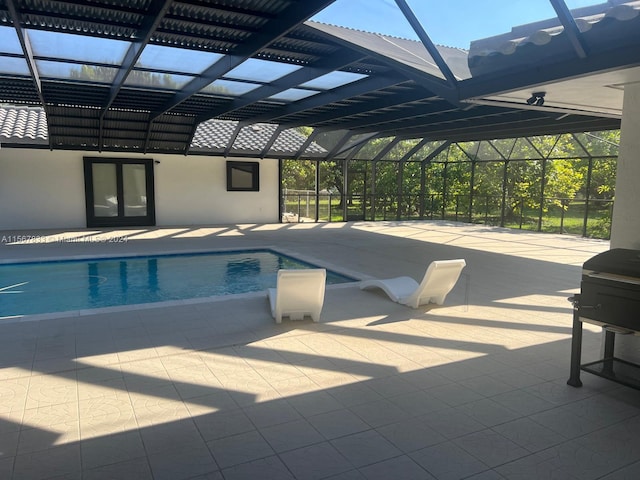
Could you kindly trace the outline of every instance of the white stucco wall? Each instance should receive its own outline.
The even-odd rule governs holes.
[[[157,226],[180,225],[245,223],[275,223],[279,221],[278,206],[278,161],[272,159],[252,160],[260,163],[260,192],[226,192],[226,159],[218,157],[170,155],[144,155],[25,149],[1,147],[0,152],[0,230],[54,228],[82,228],[86,226],[83,168],[83,157],[152,159],[161,162],[154,165],[156,221]]]
[[[69,227],[85,227],[85,214],[83,168],[82,155],[77,152],[52,152],[48,150],[16,149],[1,147],[0,152],[0,230],[19,229]]]
[[[623,248],[640,250],[640,113],[640,84],[625,85],[624,95],[623,114],[621,129],[621,140],[617,168],[615,205],[612,219],[611,248]],[[616,335],[616,342],[615,355],[620,358],[640,364],[640,338],[633,336]]]
[[[160,163],[155,165],[156,213],[157,225],[227,224],[232,223],[278,223],[278,160],[247,160],[260,162],[260,192],[226,192],[226,160],[222,158],[198,156],[156,156]]]
[[[611,243],[611,248],[619,248],[640,249],[640,84],[625,85],[624,95],[623,114],[621,129],[621,136],[617,169],[615,196],[615,203],[612,220]]]

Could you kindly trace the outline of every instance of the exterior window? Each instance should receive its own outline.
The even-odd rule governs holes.
[[[227,161],[227,191],[259,191],[259,162],[243,162]]]

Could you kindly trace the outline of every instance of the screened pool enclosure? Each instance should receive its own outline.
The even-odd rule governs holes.
[[[445,219],[606,238],[609,234],[624,91],[640,82],[640,2],[624,0],[537,0],[529,2],[496,2],[493,9],[485,2],[426,2],[418,0],[329,0],[91,1],[12,0],[0,3],[0,116],[2,149],[29,148],[131,155],[144,159],[154,155],[208,156],[215,163],[231,158],[270,159],[281,163],[279,212],[273,198],[274,221],[317,221],[423,219]]]
[[[422,139],[379,138],[373,137],[354,139],[340,148],[333,158],[322,158],[320,153],[299,159],[282,161],[282,200],[283,222],[316,221],[441,219],[558,233],[566,233],[608,239],[613,205],[619,135],[617,131],[540,136],[467,142],[429,141]],[[327,151],[335,150],[336,145],[341,142],[340,134],[314,140]]]

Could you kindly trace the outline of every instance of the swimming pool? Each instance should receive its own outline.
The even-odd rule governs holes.
[[[0,319],[47,313],[88,310],[108,307],[155,303],[261,291],[276,286],[277,271],[284,268],[289,269],[318,268],[312,264],[269,249],[236,251],[185,253],[163,255],[52,261],[4,264],[0,265]],[[350,277],[327,270],[327,285],[357,281]]]

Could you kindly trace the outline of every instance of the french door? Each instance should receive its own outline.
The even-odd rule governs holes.
[[[84,157],[84,171],[87,227],[118,226],[154,226],[155,222],[153,160],[117,159],[112,159]]]

